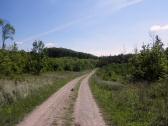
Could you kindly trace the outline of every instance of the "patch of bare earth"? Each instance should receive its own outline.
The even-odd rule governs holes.
[[[79,89],[78,96],[75,106],[75,110],[74,114],[75,118],[75,126],[105,126],[105,123],[100,112],[96,103],[92,95],[89,85],[89,78],[93,75],[95,71],[94,71],[90,73],[87,77],[82,80],[81,84]]]
[[[71,96],[72,97],[74,91],[73,91],[78,83],[84,76],[81,76],[71,81],[58,91],[50,97],[43,103],[39,106],[32,112],[26,117],[25,118],[22,122],[21,122],[16,126],[60,126],[64,125],[65,121],[65,116],[64,116],[67,110],[70,105],[69,102],[70,104],[72,100]]]

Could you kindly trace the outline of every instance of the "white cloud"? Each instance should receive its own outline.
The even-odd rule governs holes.
[[[45,47],[51,48],[49,47],[56,47],[56,43],[47,43],[46,42]]]
[[[78,23],[88,19],[92,17],[90,16],[86,16],[88,17],[81,18],[76,20],[70,21],[64,24],[58,26],[45,32],[40,33],[29,37],[24,39],[25,40],[21,40],[24,42],[31,41],[36,39],[40,39],[40,37],[42,37],[52,33],[59,32],[64,30]]]
[[[95,7],[100,8],[105,8],[106,9],[111,8],[112,10],[116,10],[124,8],[132,5],[137,4],[145,0],[100,0],[97,2],[97,6]]]
[[[124,1],[123,4],[121,4],[120,8],[119,6],[120,9],[123,8],[136,4],[143,2],[145,0],[122,0]]]
[[[153,25],[150,29],[150,31],[155,32],[165,31],[168,30],[168,24],[164,25],[160,26],[162,25]]]

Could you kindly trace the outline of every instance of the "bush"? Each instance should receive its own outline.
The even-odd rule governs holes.
[[[96,66],[97,61],[96,60],[88,59],[84,59],[72,58],[68,57],[65,57],[61,58],[46,58],[43,63],[44,67],[43,69],[46,70],[55,71],[59,70],[60,72],[61,70],[68,71],[78,71],[92,69]]]
[[[124,81],[129,79],[130,69],[130,68],[129,64],[125,64],[127,63],[123,64],[110,64],[106,66],[105,66],[97,72],[98,76],[100,76],[103,80],[112,81],[117,81],[124,82]]]
[[[138,81],[143,80],[150,81],[154,81],[158,80],[166,75],[168,71],[167,66],[168,61],[167,60],[165,53],[165,51],[163,47],[163,44],[160,39],[156,35],[156,39],[155,41],[150,48],[150,45],[144,45],[143,44],[142,49],[139,54],[136,54],[130,61],[130,63],[132,67],[131,75],[132,73],[132,79]]]

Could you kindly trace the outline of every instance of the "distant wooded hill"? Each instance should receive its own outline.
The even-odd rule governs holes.
[[[59,48],[53,47],[51,48],[45,48],[46,54],[47,52],[48,57],[54,58],[65,57],[76,57],[82,59],[97,59],[98,57],[94,55],[86,53],[74,51],[74,50],[63,48]]]

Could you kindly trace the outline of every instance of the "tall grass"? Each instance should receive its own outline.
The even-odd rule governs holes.
[[[46,73],[39,76],[25,75],[22,78],[13,80],[0,80],[0,126],[11,126],[19,122],[24,117],[26,113],[30,112],[33,108],[41,103],[53,93],[56,91],[73,78],[83,73],[75,72],[52,72],[50,73]]]
[[[94,95],[96,99],[98,104],[100,107],[109,126],[113,125],[114,126],[168,126],[168,86],[167,81],[162,81],[148,85],[143,84],[145,83],[133,84],[122,84],[119,82],[109,81],[105,81],[101,79],[97,76],[96,75],[91,78],[90,83],[91,81],[91,88]]]

